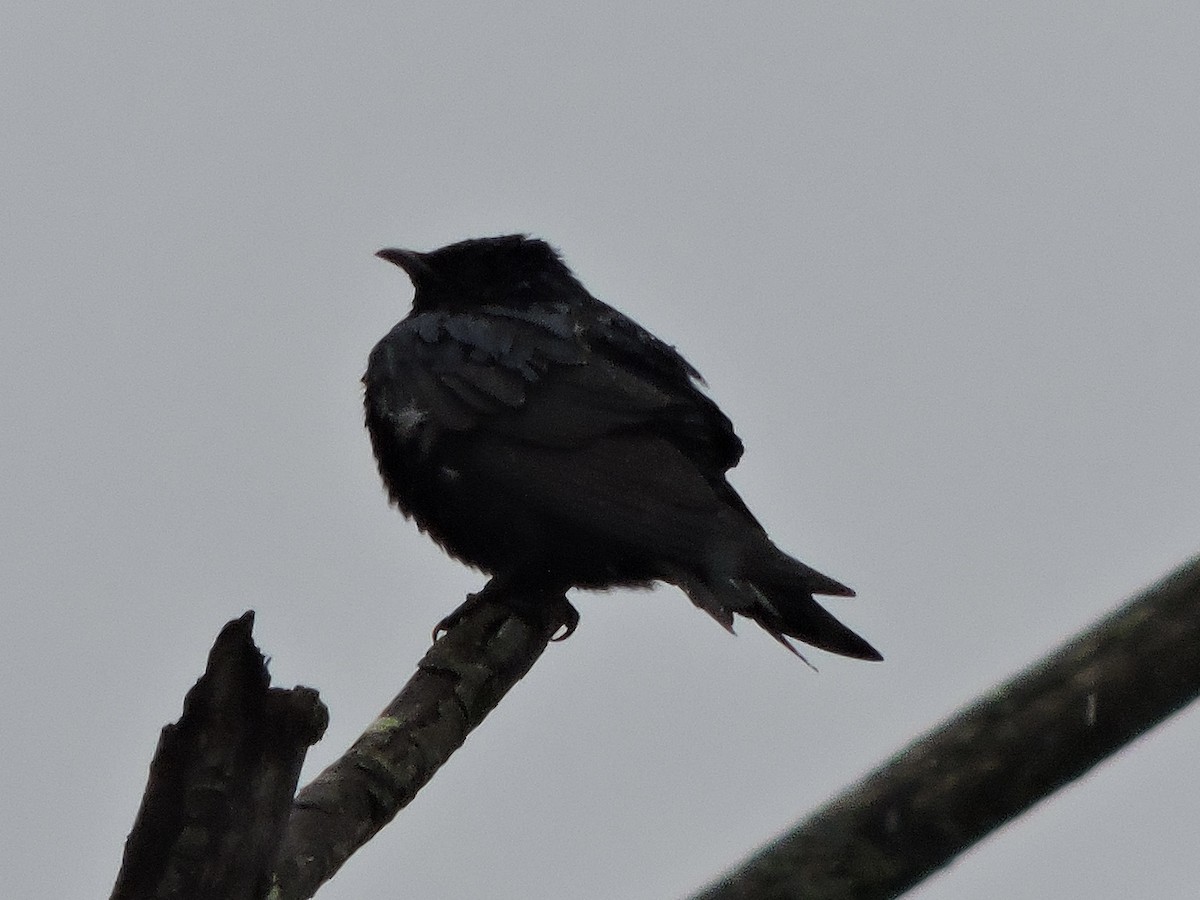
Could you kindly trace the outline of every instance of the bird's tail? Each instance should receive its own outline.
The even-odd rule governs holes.
[[[695,603],[732,631],[732,612],[752,619],[792,652],[797,652],[787,639],[792,638],[833,653],[863,660],[881,661],[882,655],[865,640],[839,621],[813,599],[813,594],[849,597],[856,595],[852,589],[789,556],[766,540],[766,546],[758,548],[757,559],[741,575],[732,578],[704,579],[703,587],[693,583],[684,587]]]

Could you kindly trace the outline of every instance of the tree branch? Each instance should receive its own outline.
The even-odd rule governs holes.
[[[127,845],[113,898],[262,898],[297,900],[308,897],[409,801],[538,658],[561,621],[552,606],[519,613],[492,601],[473,604],[425,656],[409,683],[344,756],[323,772],[288,805],[305,751],[322,734],[328,717],[314,690],[270,690],[263,658],[251,641],[252,612],[227,625],[214,645],[205,674],[188,695],[180,723],[164,728],[141,809]],[[1198,558],[912,744],[883,766],[692,899],[782,898],[878,900],[897,896],[1011,818],[1069,782],[1200,694],[1200,564]]]
[[[408,803],[508,691],[534,664],[561,623],[550,610],[540,621],[536,616],[520,616],[508,607],[490,601],[472,606],[428,651],[409,682],[346,753],[307,785],[297,796],[279,855],[271,900],[302,900],[310,897],[343,863]]]
[[[225,625],[210,653],[205,673],[187,695],[179,722],[163,728],[139,813],[127,841],[112,900],[174,899],[181,900],[256,900],[264,895],[307,747],[319,740],[329,719],[316,691],[301,687],[290,690],[271,689],[264,659],[252,641],[253,611]]]
[[[995,829],[1086,771],[1194,699],[1200,691],[1200,561],[1198,557],[904,749],[894,758],[698,894],[691,900],[851,900],[882,900],[900,895]]]

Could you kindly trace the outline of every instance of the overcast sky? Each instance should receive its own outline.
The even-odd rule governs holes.
[[[251,607],[277,684],[318,687],[333,716],[304,779],[337,757],[410,675],[434,623],[482,583],[387,506],[361,424],[359,379],[370,347],[407,311],[412,289],[400,271],[370,255],[385,244],[427,249],[466,237],[525,230],[555,243],[591,290],[675,345],[702,371],[748,448],[732,480],[781,546],[860,592],[830,607],[888,657],[875,665],[813,653],[816,675],[751,626],[732,639],[675,590],[579,596],[580,630],[544,657],[413,803],[323,890],[321,898],[677,898],[693,890],[939,720],[1200,549],[1200,6],[1146,3],[698,4],[640,3],[55,4],[16,0],[0,27],[2,304],[0,427],[0,711],[0,865],[10,897],[98,897],[109,893],[161,725],[175,719],[221,625]],[[1200,789],[1194,776],[1200,717],[1189,710],[912,892],[919,899],[1192,897],[1200,875]]]

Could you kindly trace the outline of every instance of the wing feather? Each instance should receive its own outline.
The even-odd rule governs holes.
[[[535,305],[525,309],[486,307],[468,312],[433,311],[414,314],[402,321],[373,349],[365,378],[367,401],[378,419],[406,422],[426,449],[443,433],[475,430],[499,435],[528,446],[562,449],[578,448],[609,435],[634,432],[656,436],[672,443],[709,478],[718,477],[739,459],[742,447],[728,419],[699,388],[699,374],[674,350],[619,313],[600,303],[585,312],[564,304]]]

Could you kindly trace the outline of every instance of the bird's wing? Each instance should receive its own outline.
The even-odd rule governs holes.
[[[715,478],[738,461],[742,447],[728,419],[698,387],[699,374],[675,351],[620,314],[600,303],[583,313],[567,304],[536,305],[522,311],[493,306],[467,313],[423,312],[404,319],[372,352],[366,376],[367,401],[377,419],[434,441],[440,432],[482,431],[529,445],[555,449],[576,448],[610,434],[636,432],[649,433],[672,442],[704,472]]]
[[[485,434],[459,450],[463,478],[487,486],[488,491],[503,495],[515,517],[525,516],[550,525],[560,543],[573,535],[586,559],[637,556],[655,560],[702,560],[714,547],[728,525],[729,506],[703,473],[673,444],[652,434],[611,434],[565,453],[549,447],[518,444],[498,434]]]

